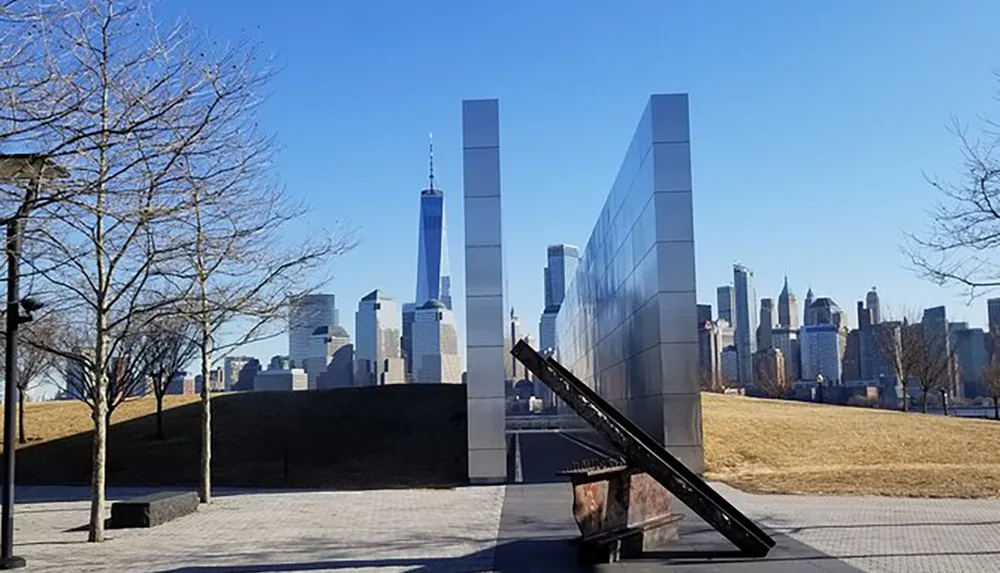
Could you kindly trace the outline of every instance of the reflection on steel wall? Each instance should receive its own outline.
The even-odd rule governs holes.
[[[470,480],[476,483],[504,482],[506,478],[505,397],[504,384],[504,335],[507,322],[504,315],[499,140],[499,100],[469,100],[462,104],[466,296],[466,319],[469,467]]]
[[[697,370],[698,357],[695,264],[687,94],[651,95],[616,179],[581,258],[575,277],[557,318],[559,360],[666,447],[696,473],[703,470],[701,410]]]

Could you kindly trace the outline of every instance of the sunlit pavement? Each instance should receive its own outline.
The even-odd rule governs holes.
[[[504,487],[478,487],[449,490],[388,490],[353,493],[325,492],[267,493],[224,492],[196,513],[150,529],[110,530],[103,544],[86,543],[86,531],[78,530],[87,523],[89,504],[85,501],[60,501],[86,495],[85,490],[61,488],[19,488],[22,499],[53,500],[19,504],[16,516],[16,553],[26,558],[31,571],[241,572],[330,571],[396,572],[409,571],[490,571],[504,496]],[[110,492],[121,497],[135,492]]]
[[[385,490],[350,493],[318,492],[267,493],[220,491],[213,504],[201,507],[197,513],[151,529],[109,531],[105,544],[85,543],[88,506],[83,488],[19,488],[16,553],[27,558],[30,571],[281,572],[352,571],[376,572],[469,573],[494,571],[559,573],[579,571],[567,540],[577,532],[570,516],[571,493],[567,483],[549,483],[433,490]],[[678,551],[624,564],[598,567],[599,571],[648,572],[742,571],[883,572],[1000,572],[1000,501],[750,495],[717,484],[726,497],[773,533],[779,544],[765,562],[726,557],[732,546],[693,516],[686,517]],[[116,498],[144,492],[112,490]]]

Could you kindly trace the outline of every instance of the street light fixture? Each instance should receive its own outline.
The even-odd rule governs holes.
[[[19,270],[21,227],[38,198],[42,179],[67,178],[70,172],[51,161],[47,156],[39,154],[0,154],[0,182],[27,183],[25,194],[15,214],[6,218],[7,294],[6,313],[6,337],[2,487],[2,521],[0,525],[0,569],[12,569],[25,567],[26,559],[13,555],[13,541],[14,525],[13,520],[15,461],[15,405],[17,401],[17,335],[18,325],[32,321],[32,313],[42,307],[43,303],[31,298],[19,299]]]

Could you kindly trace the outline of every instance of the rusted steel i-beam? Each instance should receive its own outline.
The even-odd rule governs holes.
[[[582,535],[579,540],[578,559],[585,564],[608,563],[639,556],[644,552],[668,549],[671,542],[677,539],[677,523],[682,517],[671,512],[671,495],[646,473],[629,467],[619,460],[603,459],[574,464],[573,468],[559,473],[570,478],[574,492],[573,514]]]
[[[628,465],[646,472],[748,556],[764,557],[775,544],[774,540],[758,526],[727,501],[704,481],[624,415],[552,358],[543,358],[522,339],[510,352],[612,445],[620,451]]]

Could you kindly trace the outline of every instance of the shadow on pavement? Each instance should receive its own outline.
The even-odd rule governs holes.
[[[286,573],[407,567],[407,573],[514,573],[543,572],[560,573],[564,571],[585,571],[580,569],[560,569],[545,565],[540,568],[532,566],[526,568],[522,560],[503,559],[502,555],[536,556],[560,551],[566,540],[557,539],[515,540],[465,556],[450,558],[395,558],[373,559],[335,559],[309,562],[230,565],[206,565],[159,569],[155,573]]]
[[[572,517],[572,491],[569,483],[545,483],[544,476],[566,468],[575,459],[594,457],[592,453],[557,434],[522,434],[520,467],[526,483],[508,486],[502,513],[496,563],[499,571],[554,572],[589,571],[576,564],[575,551],[568,541],[578,536],[579,532]],[[678,502],[676,511],[685,515],[680,524],[680,539],[670,551],[646,554],[643,558],[618,563],[594,566],[590,571],[612,571],[629,573],[662,572],[666,573],[729,572],[789,573],[803,571],[838,573],[860,573],[857,569],[811,547],[780,533],[769,531],[778,544],[765,559],[749,559],[735,549],[731,543],[687,508]],[[546,543],[521,546],[512,542],[537,539],[541,534],[547,537]]]

